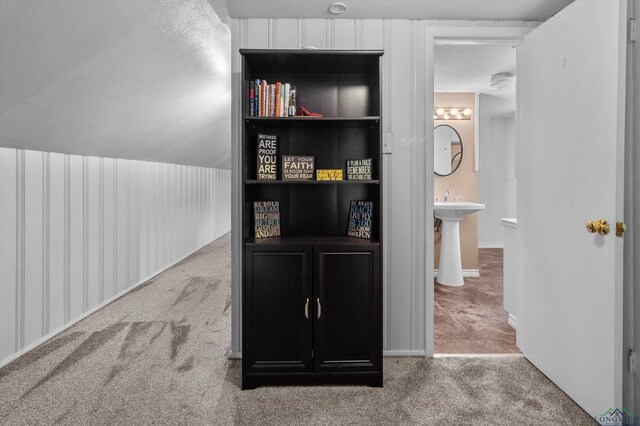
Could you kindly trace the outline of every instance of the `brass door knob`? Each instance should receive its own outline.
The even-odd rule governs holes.
[[[601,225],[599,221],[588,221],[586,227],[586,229],[589,231],[587,232],[594,233],[599,232]]]
[[[591,221],[587,222],[586,229],[591,233],[597,233],[601,235],[607,235],[610,231],[610,226],[606,220],[602,219],[597,221]]]
[[[622,237],[625,232],[626,232],[627,228],[624,222],[616,222],[616,236],[618,237]]]

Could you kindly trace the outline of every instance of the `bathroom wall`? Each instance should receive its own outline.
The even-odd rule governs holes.
[[[478,177],[475,169],[475,123],[476,117],[474,93],[435,93],[434,100],[434,106],[468,106],[474,109],[471,120],[437,120],[433,122],[435,126],[447,124],[457,130],[461,137],[463,145],[463,160],[457,171],[449,176],[443,177],[435,175],[434,180],[434,193],[442,201],[447,190],[451,190],[452,196],[459,195],[461,201],[484,202],[478,199]],[[460,222],[460,238],[463,270],[478,270],[478,215],[473,213]],[[435,233],[435,239],[434,268],[438,267],[440,247],[440,233]]]
[[[506,217],[516,217],[515,143],[515,106],[513,100],[503,99],[480,93],[478,114],[479,124],[479,159],[480,165],[478,173],[478,196],[480,201],[486,205],[486,209],[478,212],[478,242],[479,248],[498,248],[503,247],[504,240],[503,233],[503,226],[500,219]]]

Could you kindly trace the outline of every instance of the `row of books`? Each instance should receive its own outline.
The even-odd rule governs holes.
[[[296,115],[296,87],[288,83],[277,82],[273,84],[269,84],[266,80],[261,80],[257,79],[250,84],[249,92],[250,104],[250,116],[259,117],[287,117]]]
[[[281,236],[281,229],[279,201],[258,201],[253,203],[254,207],[254,232],[255,238],[262,238],[277,237]],[[362,201],[354,200],[350,202],[350,208],[347,229],[347,236],[366,239],[371,239],[372,233],[373,201]]]

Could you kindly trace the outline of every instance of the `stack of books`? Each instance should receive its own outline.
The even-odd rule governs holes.
[[[290,100],[295,98],[295,86],[291,86],[290,83],[285,83],[277,82],[273,84],[268,84],[266,80],[261,80],[257,79],[250,84],[249,93],[250,102],[249,109],[250,116],[257,117],[287,117],[295,115],[295,105],[290,111]]]

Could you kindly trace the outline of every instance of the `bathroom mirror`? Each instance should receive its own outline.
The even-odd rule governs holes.
[[[459,167],[462,161],[463,153],[463,144],[459,133],[452,127],[448,125],[440,125],[434,128],[434,171],[437,176],[447,176],[453,174]]]

